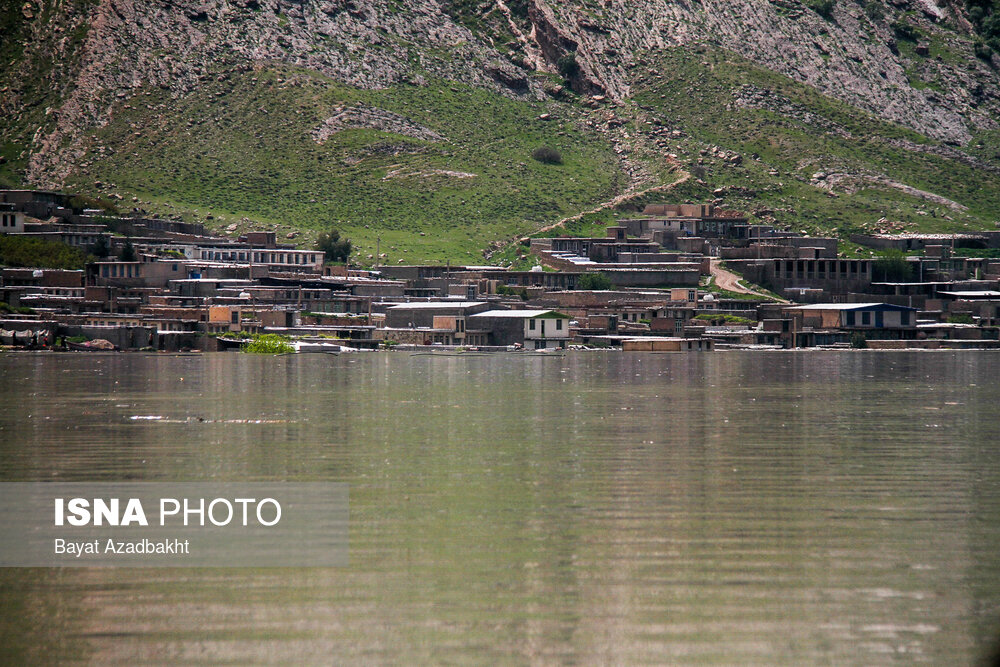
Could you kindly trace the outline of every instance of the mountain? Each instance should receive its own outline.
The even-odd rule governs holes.
[[[375,252],[376,236],[389,261],[510,261],[516,257],[509,240],[565,220],[568,233],[588,233],[647,201],[713,201],[771,223],[843,236],[860,229],[960,230],[993,227],[1000,218],[1000,58],[1000,9],[990,0],[893,0],[887,3],[840,0],[591,0],[559,3],[542,0],[310,0],[150,0],[21,0],[0,7],[0,185],[70,189],[117,206],[198,219],[234,233],[267,226],[306,244],[320,231],[335,227],[354,240],[362,262]],[[534,159],[541,147],[556,159]]]

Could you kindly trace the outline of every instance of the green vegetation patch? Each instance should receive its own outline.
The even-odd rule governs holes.
[[[354,260],[372,264],[378,235],[384,263],[443,261],[483,263],[481,251],[492,242],[518,236],[614,195],[625,179],[609,144],[578,122],[574,108],[512,100],[484,90],[440,80],[425,86],[402,84],[387,90],[369,91],[342,86],[308,70],[284,69],[230,75],[176,101],[160,90],[144,90],[117,109],[112,123],[98,132],[90,150],[101,179],[116,183],[120,193],[215,215],[220,225],[241,217],[318,232],[337,229],[354,243]],[[548,146],[562,158],[556,165],[531,158],[539,146]],[[76,184],[85,191],[95,176],[76,178]],[[115,154],[100,156],[97,146],[115,146]]]
[[[703,313],[694,317],[695,320],[704,321],[714,326],[735,325],[756,325],[757,321],[750,319],[727,314],[711,314]]]
[[[295,348],[291,345],[288,337],[275,334],[253,334],[249,342],[243,344],[240,348],[242,352],[254,354],[286,354],[295,352]]]
[[[98,0],[67,0],[59,3],[47,2],[0,2],[0,88],[5,89],[0,98],[0,187],[22,187],[33,138],[41,128],[41,136],[54,129],[57,116],[48,112],[60,107],[75,83],[75,77],[66,75],[78,69],[89,31],[88,14]],[[71,21],[65,22],[67,16],[73,17]]]
[[[35,310],[29,307],[18,307],[12,306],[6,302],[0,301],[0,315],[11,314],[23,314],[27,315],[34,314]]]
[[[690,135],[678,149],[697,177],[671,190],[671,201],[722,201],[724,207],[747,211],[751,219],[799,231],[847,238],[850,234],[878,231],[882,217],[906,231],[961,232],[993,227],[1000,214],[1000,162],[996,138],[984,132],[978,156],[985,166],[975,166],[939,154],[951,150],[909,129],[889,123],[725,51],[703,48],[701,52],[676,48],[660,53],[654,76],[639,70],[633,85],[637,103]],[[708,146],[718,146],[743,157],[739,165],[698,152]],[[956,202],[957,208],[894,187],[886,179]],[[662,200],[663,196],[651,196],[638,203]],[[820,173],[828,175],[817,181],[812,177]]]
[[[14,267],[65,269],[75,270],[84,268],[88,258],[87,254],[76,248],[59,242],[15,236],[3,235],[0,239],[0,265]]]

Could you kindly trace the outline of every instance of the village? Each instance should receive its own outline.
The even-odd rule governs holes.
[[[246,349],[248,343],[265,335],[283,341],[283,350],[329,352],[382,349],[539,350],[614,348],[629,351],[775,350],[808,348],[937,349],[1000,348],[1000,258],[968,256],[963,250],[1000,249],[1000,230],[960,234],[868,234],[851,236],[851,242],[877,252],[896,251],[894,263],[876,256],[846,257],[838,253],[838,241],[750,223],[744,214],[705,204],[654,204],[593,238],[562,236],[521,239],[522,250],[536,265],[520,272],[495,266],[393,265],[358,268],[326,262],[325,252],[279,242],[274,231],[249,232],[236,239],[209,234],[201,224],[131,215],[110,217],[102,210],[73,208],[70,196],[56,191],[0,190],[0,234],[59,242],[85,250],[102,247],[108,255],[77,270],[25,267],[0,269],[0,344],[15,348],[65,350],[217,351]]]

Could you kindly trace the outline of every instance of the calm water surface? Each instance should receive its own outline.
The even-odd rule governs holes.
[[[994,646],[1000,626],[1000,354],[979,352],[623,354],[413,356],[398,352],[332,356],[13,354],[0,355],[0,480],[331,481],[351,484],[350,567],[333,569],[9,569],[0,571],[0,663],[62,663],[501,664],[859,665],[974,664]]]

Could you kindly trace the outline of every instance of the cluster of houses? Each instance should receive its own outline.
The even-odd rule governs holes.
[[[1000,232],[954,235],[859,236],[851,240],[873,248],[923,252],[906,258],[906,280],[880,274],[878,259],[838,257],[836,239],[811,237],[748,222],[742,214],[708,205],[656,205],[592,238],[566,237],[524,240],[525,249],[538,263],[531,271],[516,271],[490,266],[421,265],[358,269],[326,264],[323,252],[279,243],[274,232],[251,232],[237,238],[209,235],[202,225],[74,208],[70,197],[56,192],[0,191],[0,234],[54,240],[84,249],[102,248],[108,255],[79,270],[0,267],[0,343],[32,347],[88,346],[92,340],[117,349],[220,350],[256,334],[276,333],[307,345],[368,349],[400,345],[538,349],[584,346],[646,351],[689,351],[728,348],[763,349],[815,347],[1000,347],[1000,259],[962,257],[961,248],[1000,248]],[[774,294],[720,292],[712,283],[713,259]]]

